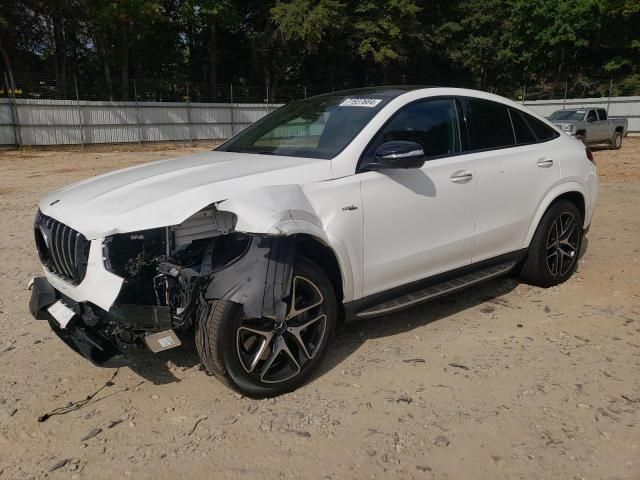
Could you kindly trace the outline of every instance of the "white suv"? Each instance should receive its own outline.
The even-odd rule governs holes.
[[[239,391],[253,397],[273,396],[300,386],[321,362],[338,322],[385,315],[514,271],[525,281],[545,288],[565,281],[576,270],[583,236],[590,225],[597,193],[597,172],[590,153],[578,140],[563,134],[543,118],[507,99],[477,91],[448,88],[383,87],[331,93],[288,104],[247,128],[213,151],[137,166],[85,180],[47,195],[41,202],[35,223],[36,241],[45,276],[34,279],[30,308],[36,318],[46,319],[65,342],[95,363],[110,365],[122,360],[121,344],[143,341],[154,352],[180,346],[184,331],[195,327],[196,346],[205,368]]]

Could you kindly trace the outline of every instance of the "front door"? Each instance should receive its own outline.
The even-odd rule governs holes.
[[[378,134],[365,153],[359,167],[364,218],[364,296],[370,295],[450,270],[470,264],[473,250],[477,207],[477,176],[476,159],[461,154],[462,145],[459,121],[460,113],[456,100],[446,98],[419,101],[403,107]],[[420,143],[423,147],[427,160],[422,168],[410,169],[390,169],[379,171],[366,171],[367,163],[374,161],[375,151],[384,141],[403,140]]]

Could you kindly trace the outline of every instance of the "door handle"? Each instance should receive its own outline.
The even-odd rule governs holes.
[[[541,168],[548,168],[552,166],[553,166],[554,162],[553,159],[547,158],[542,158],[537,161],[537,166]]]
[[[457,183],[462,184],[467,183],[472,180],[473,176],[473,174],[469,171],[465,170],[461,170],[453,173],[450,178],[453,183]]]

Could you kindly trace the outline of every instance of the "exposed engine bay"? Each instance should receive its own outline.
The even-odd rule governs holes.
[[[199,308],[206,308],[210,300],[225,299],[242,304],[246,316],[254,318],[264,317],[283,318],[287,309],[283,299],[289,283],[295,254],[295,238],[278,235],[254,235],[235,231],[236,215],[230,212],[219,211],[213,206],[208,206],[179,225],[112,235],[103,239],[102,254],[105,267],[108,271],[124,279],[119,295],[108,312],[90,303],[79,303],[65,299],[82,321],[74,330],[99,350],[112,341],[132,343],[142,339],[152,351],[159,351],[181,345],[177,337],[166,344],[150,344],[149,339],[154,340],[153,334],[159,332],[185,331],[194,325]],[[101,356],[83,351],[84,355],[100,362]]]

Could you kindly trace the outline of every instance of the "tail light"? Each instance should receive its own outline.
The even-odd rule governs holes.
[[[593,155],[590,149],[588,148],[585,149],[587,158],[595,165],[596,165],[596,163]]]

